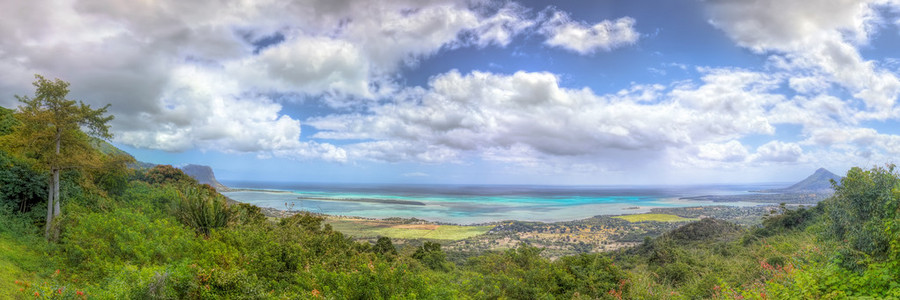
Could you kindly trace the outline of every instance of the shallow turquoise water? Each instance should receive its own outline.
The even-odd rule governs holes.
[[[600,215],[610,215],[642,213],[656,207],[680,207],[717,205],[750,206],[759,204],[742,202],[719,203],[679,199],[680,197],[716,194],[737,194],[752,190],[768,188],[774,185],[714,186],[686,187],[573,187],[495,186],[394,185],[390,186],[370,185],[304,185],[238,184],[230,183],[232,187],[256,188],[282,191],[276,192],[258,190],[250,191],[226,192],[225,195],[238,201],[284,210],[301,210],[334,215],[355,216],[373,218],[402,217],[461,224],[470,224],[509,220],[541,221],[550,222],[580,219]],[[390,203],[372,203],[381,200],[396,200],[420,202],[426,205],[414,205]],[[370,202],[337,201],[336,200],[363,199]],[[312,200],[303,198],[324,198]]]

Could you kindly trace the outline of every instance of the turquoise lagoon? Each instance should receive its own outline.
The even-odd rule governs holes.
[[[367,184],[301,184],[246,182],[224,182],[230,187],[242,190],[222,193],[235,200],[260,206],[284,210],[308,211],[323,214],[372,218],[400,217],[459,224],[476,224],[507,220],[555,222],[581,219],[599,215],[613,215],[643,213],[658,207],[684,207],[718,205],[741,206],[753,206],[761,204],[748,202],[716,202],[681,199],[688,196],[742,194],[751,191],[785,186],[780,184],[717,185],[695,186],[557,186],[481,185],[389,185]]]

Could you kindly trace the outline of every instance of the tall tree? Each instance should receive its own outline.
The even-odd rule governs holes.
[[[49,80],[40,75],[35,75],[36,79],[33,84],[36,88],[35,96],[15,96],[21,103],[15,116],[21,123],[16,129],[20,146],[25,153],[39,162],[50,172],[50,183],[48,187],[48,209],[44,235],[49,239],[57,232],[53,221],[61,214],[60,205],[60,170],[72,168],[82,168],[96,162],[97,152],[91,146],[90,137],[105,139],[111,139],[108,122],[114,118],[106,115],[109,104],[99,109],[94,109],[80,101],[65,99],[69,92],[69,83],[59,79]]]

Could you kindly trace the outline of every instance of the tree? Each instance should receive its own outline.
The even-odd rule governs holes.
[[[94,109],[80,101],[66,99],[69,83],[59,79],[49,80],[40,75],[35,75],[36,79],[33,84],[36,88],[35,96],[15,96],[21,103],[16,114],[20,124],[16,126],[17,138],[20,146],[26,155],[38,161],[51,174],[48,189],[48,209],[44,235],[49,239],[56,234],[53,220],[61,214],[59,189],[60,185],[60,171],[64,169],[87,167],[97,162],[97,153],[91,145],[90,137],[105,139],[111,139],[108,122],[114,118],[106,115],[109,104],[99,109]]]
[[[866,170],[856,167],[850,169],[840,183],[834,186],[835,192],[832,198],[824,201],[826,217],[826,233],[846,245],[850,251],[846,253],[853,258],[868,257],[877,261],[888,259],[891,240],[890,232],[891,228],[884,226],[900,217],[900,175],[895,171],[896,165],[890,164],[883,167],[874,167],[870,170]],[[844,259],[845,266],[853,268],[855,263],[852,259]]]

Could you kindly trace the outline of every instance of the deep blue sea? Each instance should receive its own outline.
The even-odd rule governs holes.
[[[546,186],[524,185],[447,185],[351,184],[280,183],[262,182],[239,182],[223,181],[228,187],[255,190],[222,193],[233,199],[259,206],[287,210],[300,210],[335,215],[381,218],[393,217],[414,218],[461,224],[471,224],[510,220],[555,222],[587,218],[597,215],[612,215],[642,213],[656,207],[682,207],[716,205],[752,206],[758,203],[737,202],[721,203],[680,199],[688,196],[741,194],[749,191],[783,187],[790,184],[781,183],[726,185],[670,186]]]

